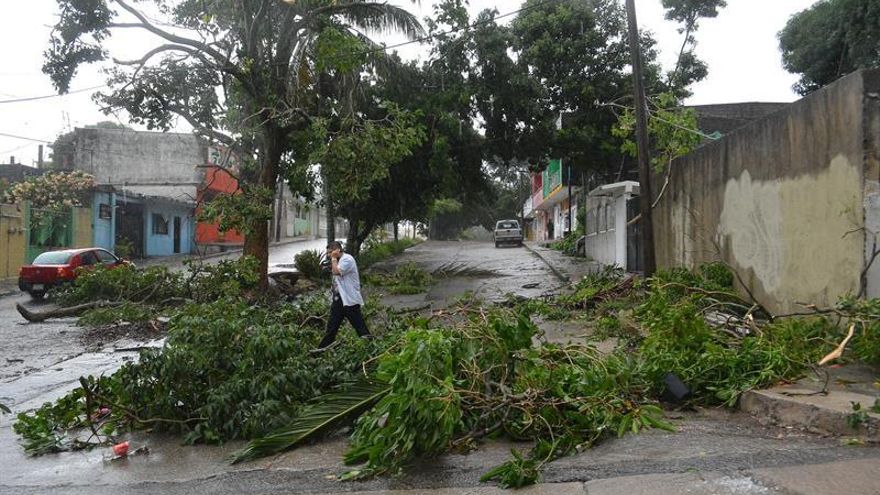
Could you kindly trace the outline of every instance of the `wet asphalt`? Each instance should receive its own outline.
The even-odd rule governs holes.
[[[880,494],[880,446],[843,447],[839,438],[825,438],[791,429],[760,426],[751,416],[715,409],[672,413],[670,419],[679,429],[678,433],[654,432],[608,440],[593,449],[549,464],[543,475],[544,485],[525,493],[574,493],[607,494],[672,493],[719,494],[823,493],[826,485],[837,493]],[[402,476],[359,482],[339,482],[335,476],[345,470],[340,458],[346,447],[344,435],[271,458],[230,466],[226,459],[241,443],[218,446],[181,446],[178,439],[139,434],[131,437],[132,447],[147,446],[150,453],[112,461],[107,449],[30,458],[24,455],[11,429],[12,417],[0,415],[0,494],[212,494],[371,493],[497,493],[493,486],[478,482],[484,471],[508,459],[509,449],[529,447],[492,440],[470,454],[451,454],[418,462]],[[15,295],[0,298],[0,401],[21,412],[70,390],[80,374],[110,372],[134,354],[109,345],[103,352],[85,354],[77,336],[82,332],[71,319],[26,325],[13,307],[16,302],[27,302],[27,296]],[[402,262],[414,262],[429,270],[449,274],[427,293],[397,300],[398,305],[443,307],[467,291],[484,300],[500,300],[512,293],[531,298],[558,289],[560,284],[543,261],[525,247],[496,248],[489,242],[428,242],[410,249],[402,256],[375,268],[390,270]],[[818,472],[835,481],[823,486],[825,477],[810,478]]]

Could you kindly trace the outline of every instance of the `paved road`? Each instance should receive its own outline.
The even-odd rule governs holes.
[[[466,292],[470,292],[472,300],[477,298],[487,301],[497,301],[505,299],[511,294],[531,298],[557,290],[563,285],[543,260],[525,247],[507,247],[495,248],[492,242],[429,241],[409,249],[402,255],[386,262],[378,264],[374,269],[391,271],[403,263],[415,263],[427,271],[434,272],[439,280],[426,294],[407,296],[384,297],[386,304],[410,306],[429,305],[433,308],[443,307],[457,299]]]
[[[717,495],[820,494],[877,495],[880,491],[880,447],[843,447],[836,438],[822,438],[792,430],[760,426],[745,414],[710,410],[677,414],[672,420],[679,426],[679,433],[654,432],[605,441],[595,449],[551,463],[544,475],[545,484],[521,493],[562,495],[571,494],[676,494]],[[182,447],[177,439],[133,436],[133,445],[149,445],[151,454],[112,462],[106,460],[107,451],[68,453],[33,459],[24,457],[14,438],[8,416],[0,419],[0,494],[191,494],[390,493],[409,495],[422,493],[449,494],[495,494],[501,491],[479,482],[481,473],[507,459],[511,443],[492,441],[469,455],[449,455],[419,463],[400,478],[386,478],[356,483],[339,483],[333,476],[345,469],[339,461],[347,443],[340,437],[276,457],[229,467],[225,456],[241,445]],[[428,243],[418,246],[385,267],[404,261],[418,262],[428,269],[463,267],[464,281],[450,277],[421,300],[442,305],[457,289],[468,288],[487,298],[502,297],[506,291],[534,296],[557,285],[545,264],[531,252],[522,248],[495,249],[490,243]],[[14,380],[31,380],[39,389],[41,377],[51,380],[54,368],[101,369],[81,356]],[[71,340],[76,329],[67,322],[54,327],[39,327],[51,339]],[[36,326],[16,326],[5,319],[1,330],[13,337],[38,330]],[[51,391],[40,395],[39,390],[25,393],[28,406],[50,399]],[[7,306],[17,298],[0,299],[0,315],[9,316]],[[24,344],[37,347],[47,338],[33,337]],[[50,363],[53,358],[34,352],[35,357]],[[486,270],[477,276],[475,269]]]
[[[24,375],[47,369],[80,355],[86,350],[80,339],[84,329],[75,325],[74,318],[54,320],[36,324],[28,323],[19,315],[15,308],[17,302],[29,307],[38,308],[52,303],[42,301],[32,301],[28,295],[17,292],[0,298],[0,402],[10,403],[10,394],[3,385]],[[271,269],[281,265],[292,264],[294,256],[299,252],[308,249],[323,249],[326,245],[326,240],[320,239],[295,242],[274,246],[270,250],[269,264]],[[172,258],[164,262],[175,268],[182,268],[182,258]],[[210,258],[209,262],[237,258],[241,253],[232,253],[226,256]],[[162,259],[150,260],[149,264],[163,263]]]

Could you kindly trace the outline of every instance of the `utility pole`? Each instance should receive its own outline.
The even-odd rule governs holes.
[[[634,0],[626,0],[630,52],[631,52],[634,87],[638,157],[640,192],[639,198],[642,233],[642,240],[644,272],[645,276],[651,276],[656,269],[651,202],[653,197],[650,182],[651,178],[647,121],[647,107],[643,79],[643,72],[637,20]]]

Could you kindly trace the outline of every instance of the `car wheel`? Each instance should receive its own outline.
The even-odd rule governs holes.
[[[37,300],[41,300],[45,297],[46,293],[45,291],[30,291],[29,293],[32,299]]]
[[[495,244],[495,248],[499,248],[499,244],[496,240]]]

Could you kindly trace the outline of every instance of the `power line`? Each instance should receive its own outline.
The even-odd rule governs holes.
[[[27,137],[21,136],[0,132],[0,136],[5,137],[23,140],[31,141],[41,143],[52,143],[52,140],[45,140]]]
[[[26,144],[14,148],[2,151],[0,151],[0,155],[4,155],[8,153],[14,152],[29,146],[34,146],[31,144]]]
[[[0,104],[16,103],[61,97],[73,94],[81,93],[107,87],[107,84],[74,90],[63,94],[53,94],[33,97],[19,98],[4,100],[0,100]]]

